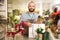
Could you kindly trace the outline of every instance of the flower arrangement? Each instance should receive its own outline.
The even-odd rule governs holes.
[[[12,9],[12,13],[8,12],[8,17],[9,21],[8,19],[9,25],[13,26],[11,27],[15,26],[15,24],[19,23],[20,20],[17,19],[19,18],[15,16],[19,16],[20,18],[19,14],[20,16],[20,11],[18,9],[14,9],[13,11]]]

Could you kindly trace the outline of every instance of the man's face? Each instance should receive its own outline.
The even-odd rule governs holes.
[[[28,6],[28,10],[31,12],[34,12],[35,8],[35,4],[34,3],[30,3]]]

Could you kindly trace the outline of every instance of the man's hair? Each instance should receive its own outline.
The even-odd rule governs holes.
[[[36,4],[32,1],[30,1],[28,5],[31,3],[32,3]]]

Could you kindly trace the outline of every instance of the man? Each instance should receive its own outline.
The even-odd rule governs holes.
[[[28,31],[28,27],[32,25],[33,22],[34,24],[37,20],[38,16],[38,14],[34,13],[36,6],[35,8],[35,4],[32,0],[28,5],[28,9],[29,11],[23,14],[22,14],[20,22],[24,21],[24,23],[28,26],[24,29],[26,29],[26,34],[29,34],[27,33]]]

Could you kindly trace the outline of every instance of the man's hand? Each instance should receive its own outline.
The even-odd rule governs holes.
[[[25,22],[25,24],[29,27],[33,26],[31,25],[33,24],[29,22]]]
[[[31,27],[32,25],[32,23],[28,22],[27,21],[27,26]]]

